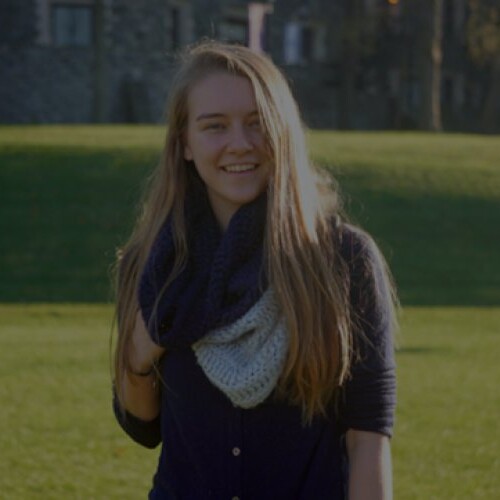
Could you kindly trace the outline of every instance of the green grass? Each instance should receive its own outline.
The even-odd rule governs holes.
[[[383,247],[396,277],[403,303],[415,305],[500,305],[500,231],[494,229],[500,227],[500,137],[451,134],[434,135],[421,133],[353,133],[315,131],[310,134],[311,151],[317,162],[328,167],[338,179],[352,218],[370,231]],[[100,302],[109,299],[109,267],[113,260],[115,248],[123,242],[128,232],[145,177],[158,160],[163,140],[164,128],[153,126],[24,126],[20,127],[0,127],[0,228],[2,235],[0,246],[0,302],[27,301]]]
[[[500,409],[500,394],[496,387],[500,376],[500,367],[498,363],[498,348],[500,340],[500,308],[410,308],[405,311],[402,322],[401,347],[397,355],[398,369],[398,403],[396,431],[393,444],[396,499],[465,499],[494,499],[498,493],[500,431],[498,425],[498,416]]]
[[[383,133],[357,134],[318,132],[311,136],[311,149],[321,163],[332,166],[343,190],[347,195],[354,218],[371,231],[382,245],[390,261],[400,287],[403,302],[407,304],[437,305],[441,304],[454,305],[500,304],[500,263],[497,258],[500,252],[500,231],[495,230],[500,224],[500,137],[488,137],[444,134],[436,135],[417,133]]]
[[[112,311],[108,305],[0,305],[0,399],[2,407],[0,414],[0,489],[2,498],[17,500],[74,498],[79,499],[130,499],[145,498],[155,469],[159,450],[146,450],[135,444],[121,431],[112,414],[108,361],[108,342]],[[500,394],[496,387],[500,372],[497,356],[499,339],[500,308],[409,308],[404,312],[398,354],[399,402],[393,448],[395,498],[399,500],[435,499],[474,500],[495,498],[500,468],[498,457],[499,431],[497,420],[500,404]]]
[[[2,354],[0,369],[0,425],[3,430],[0,436],[0,497],[7,499],[71,499],[144,498],[151,480],[156,458],[154,454],[131,443],[115,423],[111,408],[111,395],[108,356],[108,344],[112,312],[109,306],[88,305],[48,306],[13,305],[0,307],[0,347]]]
[[[127,237],[145,177],[159,158],[164,132],[161,126],[66,126],[0,127],[0,304],[0,405],[0,497],[16,500],[74,498],[144,499],[155,470],[158,452],[137,447],[121,430],[112,417],[108,355],[112,308],[97,303],[109,300],[109,269],[117,246]],[[338,179],[351,217],[370,231],[381,244],[392,266],[405,306],[398,355],[399,406],[393,447],[396,499],[489,499],[497,496],[496,478],[500,475],[498,415],[500,411],[498,348],[500,307],[470,307],[500,304],[500,137],[412,133],[351,133],[316,131],[309,135],[314,160],[330,169]],[[79,305],[57,303],[86,302],[95,304]]]

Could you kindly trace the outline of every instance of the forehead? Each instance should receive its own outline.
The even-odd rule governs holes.
[[[224,114],[237,113],[249,113],[257,110],[257,106],[254,92],[250,80],[245,77],[222,72],[211,74],[203,78],[193,86],[188,95],[188,110],[190,117],[195,118],[200,114],[205,114],[220,113]]]

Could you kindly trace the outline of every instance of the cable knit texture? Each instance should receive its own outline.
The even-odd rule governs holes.
[[[222,234],[211,208],[206,192],[202,190],[189,196],[186,202],[185,212],[188,242],[188,259],[185,267],[177,278],[162,293],[162,289],[172,269],[175,251],[170,217],[161,229],[152,248],[140,280],[138,298],[142,313],[152,339],[169,349],[191,345],[212,330],[232,324],[246,313],[259,299],[267,286],[267,280],[261,271],[263,267],[263,238],[266,214],[266,197],[265,193],[252,202],[241,207],[233,216],[226,231]]]
[[[193,346],[198,362],[208,379],[228,397],[234,405],[244,408],[252,408],[264,401],[270,394],[276,385],[284,364],[288,348],[288,337],[284,320],[272,289],[268,289],[258,302],[243,316],[233,324],[211,331]]]

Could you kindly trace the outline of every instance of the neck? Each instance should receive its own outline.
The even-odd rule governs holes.
[[[220,228],[223,233],[226,232],[227,229],[233,216],[237,211],[239,207],[233,204],[221,202],[221,200],[213,200],[209,192],[209,201],[213,212]]]

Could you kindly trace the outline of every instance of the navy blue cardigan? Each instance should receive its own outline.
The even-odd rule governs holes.
[[[316,499],[340,500],[345,498],[346,458],[343,436],[349,428],[392,435],[396,397],[395,368],[389,310],[389,298],[382,285],[380,264],[371,238],[346,225],[342,232],[342,255],[349,268],[351,303],[364,334],[354,336],[361,356],[353,365],[352,376],[339,393],[337,412],[332,404],[328,417],[317,417],[306,427],[302,426],[300,409],[271,397],[256,408],[244,410],[233,406],[227,397],[210,383],[198,365],[191,349],[187,347],[169,351],[162,362],[162,375],[167,385],[162,390],[160,415],[151,422],[142,421],[128,413],[122,415],[114,398],[115,414],[120,424],[130,437],[142,445],[153,448],[162,442],[161,454],[149,498],[191,500],[218,499],[271,500]]]

